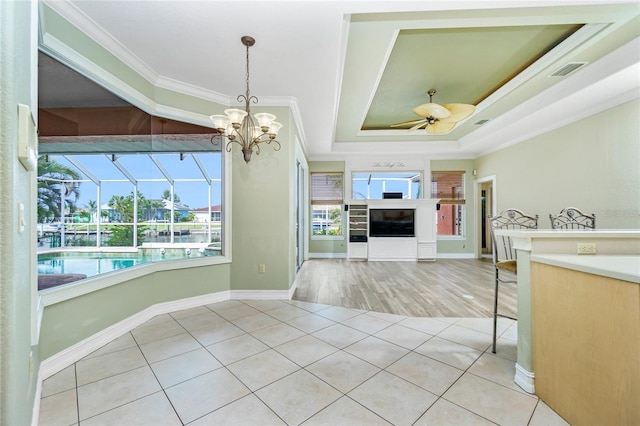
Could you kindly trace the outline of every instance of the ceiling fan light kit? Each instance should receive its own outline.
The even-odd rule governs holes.
[[[417,120],[411,120],[391,125],[391,127],[401,127],[413,125],[408,131],[413,131],[424,127],[427,133],[433,135],[446,133],[452,130],[458,122],[468,117],[474,112],[476,107],[474,105],[457,103],[440,105],[432,102],[433,95],[437,92],[434,88],[426,92],[429,96],[429,102],[418,106],[413,109],[413,113],[424,118]]]

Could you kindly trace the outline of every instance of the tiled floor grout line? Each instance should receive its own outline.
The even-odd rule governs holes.
[[[164,387],[161,383],[156,373],[151,366],[151,364],[142,350],[142,349],[132,333],[132,337],[146,362],[154,377],[158,383],[162,391],[175,413],[180,420],[182,424],[183,423],[173,403],[169,397],[166,393],[166,391]]]
[[[76,401],[77,416],[76,416],[78,426],[80,423],[80,403],[79,390],[77,372],[77,366],[75,362],[73,365],[75,385]]]
[[[203,315],[205,313],[197,313],[183,317],[176,318],[168,312],[168,316],[181,327],[185,334],[187,334],[198,343],[200,347],[156,361],[159,362],[203,349],[209,354],[229,373],[244,386],[274,414],[281,420],[286,423],[284,419],[277,414],[271,407],[256,394],[256,392],[302,370],[316,378],[338,392],[341,396],[302,420],[301,423],[307,421],[328,407],[341,398],[346,397],[352,401],[360,405],[365,409],[380,418],[389,421],[372,410],[368,407],[353,399],[347,394],[384,371],[389,374],[401,380],[432,394],[432,392],[419,385],[416,384],[387,370],[391,366],[413,353],[444,365],[461,370],[462,372],[440,395],[436,395],[435,401],[431,404],[417,417],[416,422],[421,418],[442,398],[446,401],[489,421],[491,421],[477,413],[473,412],[466,408],[444,398],[444,396],[464,375],[468,373],[474,376],[513,391],[515,390],[495,381],[475,374],[469,371],[487,352],[489,348],[484,349],[464,370],[452,365],[416,351],[416,349],[423,345],[434,337],[459,345],[466,346],[466,345],[438,336],[443,332],[459,321],[450,322],[440,321],[448,325],[436,334],[425,333],[424,331],[402,325],[401,323],[411,317],[406,317],[398,321],[394,322],[371,315],[372,317],[382,321],[388,322],[388,325],[372,332],[368,331],[364,331],[348,324],[344,324],[345,321],[349,321],[372,312],[370,311],[345,308],[358,313],[354,316],[338,320],[318,314],[322,311],[333,308],[332,306],[328,306],[322,309],[311,311],[303,308],[293,303],[285,303],[282,307],[274,308],[259,308],[238,300],[238,302],[274,319],[279,322],[274,324],[248,331],[235,324],[234,321],[251,316],[251,314],[230,320],[221,315],[207,305],[203,305],[208,311],[216,315],[228,323],[232,324],[242,330],[243,335],[248,335],[266,345],[267,349],[235,361],[226,365],[219,360],[216,356],[207,349],[207,346],[211,346],[241,336],[236,336],[221,340],[206,346],[192,334],[193,331],[218,326],[216,325],[209,325],[189,330],[179,321],[199,315]],[[341,352],[353,356],[359,360],[380,369],[376,373],[369,377],[347,392],[343,392],[312,372],[307,369],[307,367],[335,354]],[[253,390],[231,371],[228,367],[236,363],[265,352],[269,350],[272,350],[298,366],[299,368],[292,372],[257,389]],[[312,337],[334,347],[336,351],[320,358],[305,366],[299,364],[284,354],[280,352],[275,348],[305,337]],[[382,368],[356,355],[345,350],[370,337],[377,339],[400,348],[407,351],[407,352],[389,364]],[[422,343],[411,349],[375,335],[395,325],[401,326],[407,329],[422,333],[430,337]],[[338,347],[313,335],[313,334],[336,325],[341,325],[364,334],[364,337],[350,343],[344,347]],[[253,335],[254,332],[282,324],[293,328],[303,333],[303,335],[272,346],[268,343]],[[178,413],[176,408],[166,392],[167,389],[208,373],[215,370],[208,371],[172,385],[166,388],[162,385],[148,358],[142,350],[141,345],[132,332],[128,332],[131,336],[151,372],[181,423],[185,424]],[[312,314],[332,322],[332,324],[327,325],[315,330],[309,332],[288,323],[288,322]],[[288,318],[284,320],[268,313],[288,306],[293,306],[299,309],[306,311],[306,313]],[[73,364],[74,370],[77,416],[78,424],[80,423],[80,405],[77,364],[80,360]],[[249,395],[249,394],[229,402],[198,418],[204,417],[229,405]],[[102,414],[159,392],[159,391],[133,400],[119,406],[94,415],[89,418]],[[532,412],[529,417],[528,423],[530,423],[540,400],[536,398],[536,404]],[[176,336],[167,336],[160,339],[147,342],[146,344],[155,343]],[[118,373],[117,374],[99,379],[100,380],[135,370],[140,367]],[[98,356],[113,354],[130,348],[124,348]],[[466,330],[487,334],[483,332],[475,329],[469,328]],[[493,354],[497,357],[512,362],[510,359]],[[504,333],[511,325],[508,325],[503,332]],[[96,381],[83,384],[86,386]],[[530,394],[524,394],[529,396],[533,398]],[[476,348],[471,347],[469,348],[477,350]],[[220,309],[227,309],[234,306],[230,307]],[[189,422],[197,421],[194,419]],[[467,327],[459,326],[463,328]]]

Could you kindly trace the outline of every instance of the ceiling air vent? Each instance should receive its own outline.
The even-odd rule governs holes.
[[[481,119],[474,123],[474,125],[483,125],[489,121],[491,120],[488,119]]]
[[[570,62],[563,66],[562,67],[551,74],[550,73],[550,77],[564,77],[576,71],[588,63],[586,62]]]

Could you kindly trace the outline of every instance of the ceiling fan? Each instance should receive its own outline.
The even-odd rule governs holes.
[[[468,117],[474,112],[476,107],[474,105],[457,103],[440,105],[432,102],[432,98],[436,91],[434,88],[426,92],[429,96],[429,103],[420,105],[414,108],[412,112],[424,118],[417,120],[411,120],[391,125],[391,127],[401,127],[413,125],[408,131],[413,131],[424,127],[426,132],[433,135],[446,133],[453,129],[458,122]]]

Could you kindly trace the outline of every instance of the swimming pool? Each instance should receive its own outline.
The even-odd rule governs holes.
[[[83,274],[90,277],[105,273],[132,267],[143,263],[192,258],[210,255],[210,251],[200,250],[196,248],[191,249],[187,248],[145,249],[134,252],[75,252],[69,251],[39,254],[37,264],[37,271],[38,275],[55,274]]]

